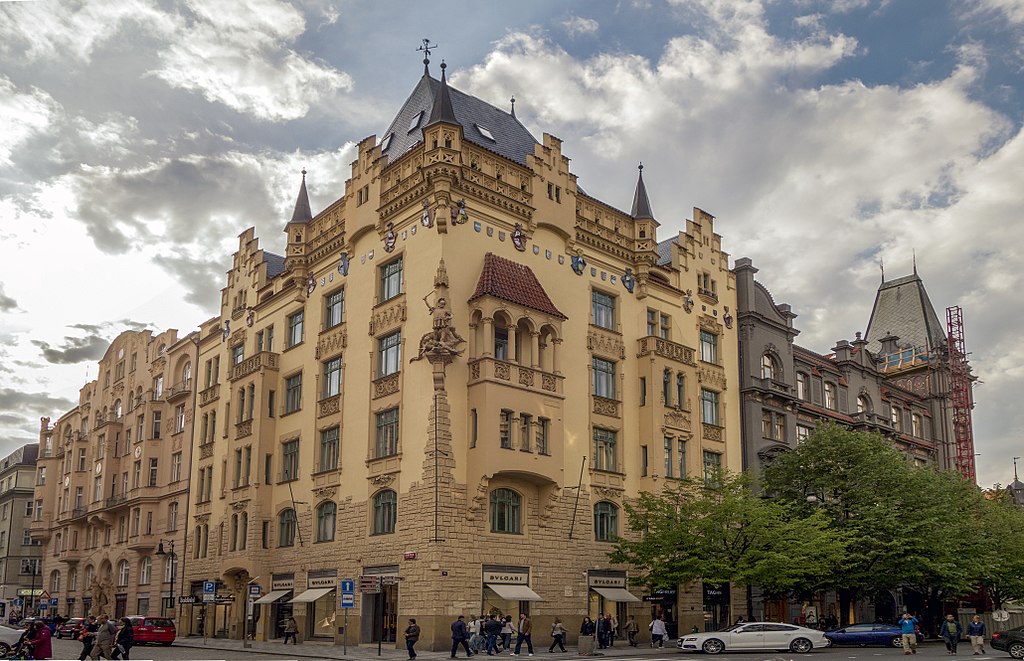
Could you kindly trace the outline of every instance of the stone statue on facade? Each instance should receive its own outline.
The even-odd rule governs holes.
[[[456,357],[462,355],[463,351],[459,347],[466,342],[459,334],[453,324],[453,316],[448,303],[448,280],[443,258],[434,280],[434,290],[423,299],[432,319],[432,330],[421,337],[418,355],[412,359],[413,361],[425,359],[432,363],[448,364]],[[428,300],[433,295],[434,305]]]

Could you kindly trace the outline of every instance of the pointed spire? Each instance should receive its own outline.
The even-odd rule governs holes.
[[[918,275],[917,271],[916,258],[916,249],[912,249],[913,269],[913,275],[917,276]]]
[[[631,216],[635,219],[654,219],[646,190],[642,176],[643,165],[642,162],[638,165],[639,174],[637,182],[631,212]]]
[[[307,172],[304,168],[302,171],[302,181],[290,223],[306,223],[312,220],[312,214],[307,192],[305,177]]]
[[[513,95],[510,100],[511,104],[511,114],[514,118],[516,116],[515,109],[515,104],[516,100],[514,96],[515,95]]]
[[[453,124],[458,124],[454,114],[453,108],[446,80],[446,65],[443,59],[440,67],[442,72],[439,90],[434,99],[429,119],[426,125],[428,126],[438,122],[443,122]]]

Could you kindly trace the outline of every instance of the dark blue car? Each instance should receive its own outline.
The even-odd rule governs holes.
[[[854,624],[846,627],[825,633],[825,637],[834,645],[857,645],[861,646],[876,645],[902,647],[902,635],[900,626],[885,624]],[[923,638],[922,634],[917,634],[918,643],[922,642]]]

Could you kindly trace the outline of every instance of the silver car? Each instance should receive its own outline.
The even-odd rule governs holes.
[[[0,624],[0,656],[6,657],[17,643],[24,632],[23,630],[15,629]]]
[[[709,654],[717,654],[727,650],[787,650],[798,654],[809,653],[812,649],[828,647],[830,643],[821,631],[787,624],[770,622],[750,622],[731,626],[721,631],[682,635],[679,639],[677,645],[679,649],[687,652],[702,651]]]

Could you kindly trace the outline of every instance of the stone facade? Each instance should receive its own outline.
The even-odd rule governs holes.
[[[18,449],[0,461],[0,618],[7,617],[13,609],[25,614],[34,609],[40,592],[44,589],[41,567],[42,546],[26,534],[36,513],[34,486],[37,480],[36,461],[39,449],[36,445],[27,445]]]
[[[280,636],[283,617],[294,614],[301,636],[348,642],[398,641],[409,616],[422,626],[421,648],[442,650],[450,644],[449,624],[459,614],[531,612],[540,645],[555,615],[563,618],[573,639],[584,614],[634,614],[643,625],[662,609],[681,630],[709,626],[701,586],[680,586],[641,601],[646,589],[626,582],[629,568],[609,565],[610,537],[625,533],[624,505],[643,490],[657,491],[674,479],[741,468],[735,280],[711,215],[695,208],[683,231],[660,243],[641,177],[629,215],[579,190],[559,139],[547,135],[520,154],[504,142],[515,117],[452,90],[426,75],[394,123],[423,135],[409,150],[390,156],[393,135],[361,141],[344,192],[324,210],[312,215],[303,182],[281,256],[263,250],[252,228],[242,233],[222,293],[221,314],[203,323],[199,335],[197,412],[185,584],[198,603],[183,609],[178,632],[240,637],[245,632],[247,585],[259,584],[263,597],[253,608],[252,634],[262,641]],[[375,590],[358,591],[346,621],[337,601],[342,578],[360,579]],[[730,596],[717,594],[710,618],[729,619]],[[203,606],[203,581],[215,581],[216,594]],[[490,116],[490,129],[455,116]],[[482,148],[491,133],[496,146]]]
[[[184,542],[194,406],[194,367],[197,361],[194,335],[179,339],[174,329],[158,334],[147,331],[126,331],[116,338],[98,364],[98,378],[81,388],[78,406],[51,423],[47,417],[41,423],[36,498],[43,503],[43,511],[32,521],[31,536],[43,542],[43,576],[51,597],[58,599],[57,611],[72,616],[105,612],[112,616],[173,613],[172,596],[181,590],[173,584],[182,576],[173,568],[171,549],[180,558]],[[155,555],[162,543],[165,555]]]

